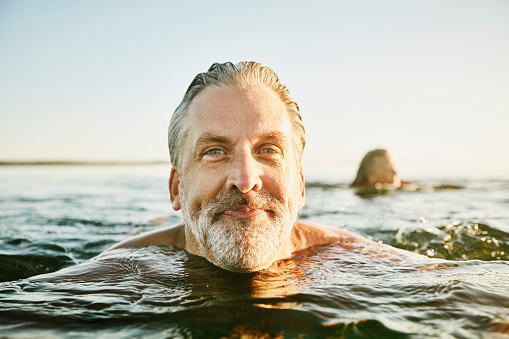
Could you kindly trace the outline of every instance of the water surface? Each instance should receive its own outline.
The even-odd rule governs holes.
[[[69,338],[96,338],[239,337],[243,335],[256,337],[315,338],[359,337],[374,338],[509,338],[509,180],[464,180],[455,182],[463,189],[414,192],[395,192],[389,195],[358,197],[343,182],[308,182],[307,201],[301,218],[356,232],[377,241],[424,255],[414,256],[373,255],[358,245],[331,244],[299,252],[292,258],[275,263],[270,269],[250,274],[237,274],[217,268],[204,259],[174,248],[154,246],[140,249],[120,249],[97,258],[98,254],[116,242],[135,234],[180,222],[180,214],[171,210],[167,190],[168,166],[0,167],[0,281],[0,335],[14,338],[60,337]],[[424,187],[441,184],[440,180],[420,181]]]

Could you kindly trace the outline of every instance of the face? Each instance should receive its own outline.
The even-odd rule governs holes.
[[[388,155],[383,156],[377,156],[373,158],[373,171],[367,175],[370,183],[370,184],[375,185],[376,183],[385,184],[391,184],[398,189],[401,185],[399,177],[395,169],[395,167]]]
[[[218,266],[235,271],[254,271],[268,267],[276,260],[289,255],[291,231],[296,221],[298,212],[304,202],[304,181],[293,145],[291,125],[284,105],[273,91],[266,87],[252,87],[245,89],[234,87],[210,87],[205,89],[192,100],[185,120],[190,130],[184,144],[181,170],[173,168],[170,178],[170,194],[174,210],[181,209],[186,226],[186,249],[191,253],[203,256]]]

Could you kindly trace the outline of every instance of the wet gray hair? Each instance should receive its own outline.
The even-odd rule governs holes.
[[[374,172],[374,158],[381,156],[388,156],[388,151],[384,149],[377,149],[370,151],[365,155],[361,161],[357,174],[355,179],[349,187],[356,187],[364,185],[368,183],[368,177],[367,175]]]
[[[186,113],[191,102],[201,91],[210,86],[235,86],[241,88],[264,85],[273,90],[278,96],[286,108],[292,126],[293,140],[293,146],[296,151],[298,164],[302,159],[302,155],[305,145],[305,131],[297,103],[293,100],[287,87],[281,83],[278,77],[274,71],[268,67],[258,62],[250,61],[242,61],[236,64],[230,62],[222,63],[215,63],[205,72],[198,74],[194,79],[188,88],[181,102],[173,113],[168,130],[168,141],[171,163],[179,169],[182,164],[183,145],[188,133],[188,126],[185,122]]]

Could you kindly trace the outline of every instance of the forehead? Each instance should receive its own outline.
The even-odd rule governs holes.
[[[211,86],[206,88],[195,97],[189,106],[186,119],[189,127],[189,139],[194,139],[205,133],[209,134],[228,135],[234,137],[247,136],[252,139],[259,133],[277,132],[291,137],[291,128],[286,108],[276,93],[266,86],[241,88],[225,86],[221,87]]]

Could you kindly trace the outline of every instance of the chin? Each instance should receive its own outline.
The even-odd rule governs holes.
[[[201,245],[203,256],[215,265],[231,271],[240,272],[255,272],[269,267],[277,260],[282,258],[287,252],[290,240],[292,228],[289,223],[285,223],[280,220],[259,220],[248,222],[245,221],[241,222],[227,218],[222,218],[210,223],[205,223],[206,228],[201,228],[201,232],[196,232],[196,238]]]
[[[395,188],[399,188],[401,187],[401,183],[400,179],[396,177],[396,178],[393,179],[392,183]]]
[[[270,267],[274,261],[278,260],[279,246],[280,242],[275,239],[271,242],[266,239],[262,239],[242,235],[238,238],[234,239],[218,239],[214,242],[209,242],[208,245],[209,260],[214,264],[228,270],[238,272],[255,272]]]

